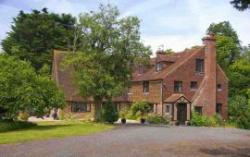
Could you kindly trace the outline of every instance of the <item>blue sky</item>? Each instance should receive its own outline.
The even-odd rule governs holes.
[[[231,23],[234,29],[236,30],[243,45],[250,44],[250,10],[240,12],[232,7],[229,3],[230,0],[0,0],[0,41],[6,37],[6,33],[10,30],[12,19],[17,15],[20,10],[24,10],[25,12],[29,12],[33,9],[40,9],[44,7],[48,8],[50,11],[58,13],[70,13],[75,16],[79,16],[79,13],[97,9],[100,3],[106,4],[109,3],[118,7],[121,13],[121,16],[138,16],[141,20],[141,30],[142,40],[146,45],[150,45],[155,52],[160,45],[164,45],[164,48],[170,48],[176,51],[179,51],[194,45],[201,45],[201,39],[205,34],[205,32],[210,23],[215,22],[215,23],[227,20]]]

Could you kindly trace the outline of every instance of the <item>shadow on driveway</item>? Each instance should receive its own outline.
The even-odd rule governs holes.
[[[219,147],[221,148],[209,149],[203,149],[203,148],[199,150],[202,152],[202,153],[214,156],[232,157],[250,157],[250,147],[236,148],[227,148]]]

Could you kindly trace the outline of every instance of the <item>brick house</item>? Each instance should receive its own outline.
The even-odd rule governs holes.
[[[171,117],[172,121],[185,124],[191,117],[191,111],[194,110],[204,115],[211,116],[215,114],[220,114],[223,118],[227,118],[228,81],[228,79],[223,71],[216,62],[216,48],[214,35],[211,34],[203,38],[203,46],[196,47],[191,49],[187,49],[182,52],[167,54],[161,51],[157,51],[156,57],[150,59],[150,65],[146,66],[142,65],[137,65],[134,70],[133,77],[129,91],[122,96],[113,99],[119,109],[124,106],[136,101],[145,100],[149,102],[152,106],[153,112],[164,116],[166,115]],[[62,88],[65,93],[67,104],[66,111],[71,112],[80,117],[91,117],[94,107],[92,99],[85,100],[77,94],[77,89],[72,82],[72,75],[70,70],[60,70],[59,65],[63,57],[63,52],[55,51],[54,53],[53,68],[53,76],[58,86]]]

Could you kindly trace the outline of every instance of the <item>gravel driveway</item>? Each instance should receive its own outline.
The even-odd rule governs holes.
[[[183,156],[188,157],[205,157],[214,156],[218,157],[222,156],[231,157],[250,157],[250,131],[237,129],[211,128],[179,127],[163,127],[141,126],[120,126],[115,129],[105,132],[87,136],[71,137],[60,139],[55,139],[40,141],[26,142],[28,143],[12,144],[0,145],[0,156],[3,157],[61,157],[168,157],[179,157]]]

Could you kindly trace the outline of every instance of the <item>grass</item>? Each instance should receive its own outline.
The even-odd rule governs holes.
[[[22,142],[36,140],[40,140],[54,138],[66,137],[70,136],[87,135],[104,131],[111,129],[115,126],[106,124],[98,123],[86,122],[78,121],[61,121],[57,122],[40,122],[33,126],[29,128],[21,129],[15,131],[11,131],[0,133],[0,144]]]
[[[0,120],[0,133],[3,132],[11,131],[14,130],[23,129],[30,128],[36,126],[36,124],[34,123],[21,121],[5,120]]]

